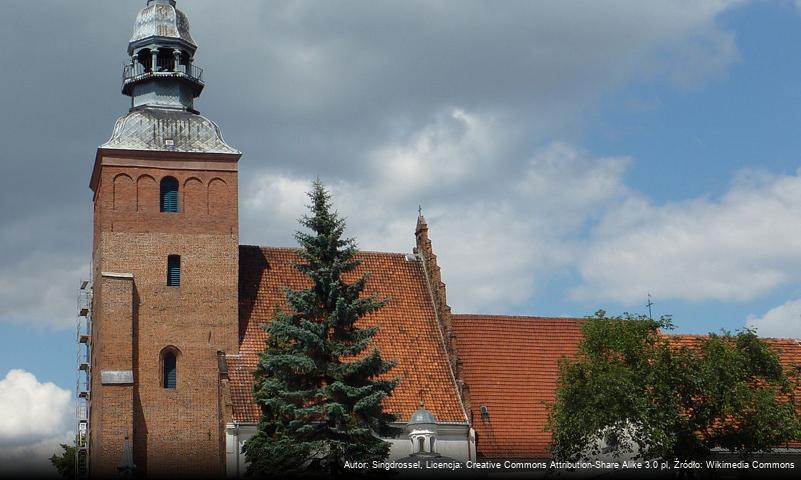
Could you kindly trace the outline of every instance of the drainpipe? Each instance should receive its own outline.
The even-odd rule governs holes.
[[[468,429],[468,445],[467,443],[468,451],[468,461],[471,461],[472,459],[472,455],[471,457],[472,452],[471,451],[470,432]]]
[[[237,479],[241,478],[240,473],[240,459],[239,436],[239,423],[235,421],[234,428],[234,438],[236,453],[236,477]]]

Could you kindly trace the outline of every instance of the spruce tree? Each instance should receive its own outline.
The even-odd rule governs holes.
[[[311,200],[310,214],[302,217],[299,222],[312,232],[296,232],[301,262],[294,266],[310,280],[310,289],[285,291],[289,312],[276,310],[269,324],[264,327],[268,334],[266,350],[260,354],[258,367],[255,372],[254,395],[263,412],[257,432],[245,445],[245,455],[250,464],[248,473],[251,477],[268,475],[337,477],[342,474],[366,473],[344,468],[345,461],[369,462],[386,459],[390,445],[377,437],[396,434],[398,430],[390,426],[397,416],[383,411],[382,402],[398,384],[398,379],[378,378],[394,367],[394,362],[384,360],[376,347],[368,351],[370,341],[378,331],[377,327],[359,328],[356,324],[358,320],[384,306],[387,301],[362,295],[368,275],[364,274],[349,284],[342,277],[362,263],[354,257],[358,249],[353,239],[343,238],[345,223],[332,208],[330,195],[317,179],[308,195]]]

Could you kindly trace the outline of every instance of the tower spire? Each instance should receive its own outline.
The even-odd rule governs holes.
[[[111,138],[100,148],[125,150],[241,154],[229,145],[223,139],[219,126],[195,110],[194,101],[204,89],[203,70],[193,63],[197,46],[190,32],[189,22],[185,14],[176,8],[176,0],[147,0],[146,6],[139,11],[127,49],[128,60],[123,72],[122,93],[131,97],[130,111],[116,122]]]
[[[134,31],[128,46],[129,64],[124,67],[122,93],[131,97],[131,110],[146,108],[157,108],[195,112],[193,102],[201,93],[204,86],[202,69],[194,65],[194,57],[197,47],[189,31],[189,23],[185,14],[176,8],[176,0],[148,0],[145,8],[140,11],[135,23]]]

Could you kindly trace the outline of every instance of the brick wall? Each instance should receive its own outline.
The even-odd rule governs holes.
[[[92,362],[94,366],[100,365],[107,370],[132,370],[133,336],[133,281],[129,278],[118,278],[102,276],[95,283],[95,321],[93,325],[93,339]],[[101,369],[97,368],[92,370],[92,385],[97,387],[92,391],[92,423],[91,438],[92,446],[91,469],[99,478],[116,474],[116,466],[120,462],[125,435],[133,431],[133,385],[117,385],[101,386]]]
[[[132,272],[135,289],[130,355],[135,380],[130,407],[108,401],[109,387],[101,386],[98,395],[93,392],[92,409],[93,440],[102,444],[107,443],[104,416],[94,415],[98,409],[106,415],[132,415],[134,459],[138,469],[150,475],[186,475],[205,476],[221,474],[223,466],[223,431],[219,400],[218,352],[238,353],[238,212],[236,155],[185,155],[159,152],[136,152],[127,156],[100,151],[91,186],[95,192],[95,279],[102,272]],[[160,213],[159,182],[166,176],[175,177],[179,185],[179,213]],[[161,355],[167,347],[178,353],[177,389],[163,389]],[[181,255],[181,283],[179,287],[166,286],[168,255]],[[106,295],[102,295],[95,302],[95,322],[108,330],[111,321]],[[113,363],[107,353],[96,357],[93,372],[106,368]],[[93,348],[103,350],[103,337],[98,337]],[[120,450],[114,462],[114,468],[119,461]]]

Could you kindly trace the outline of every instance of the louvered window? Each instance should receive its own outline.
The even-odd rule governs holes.
[[[175,389],[177,385],[177,359],[175,353],[168,351],[163,355],[163,387],[166,389]]]
[[[178,212],[178,181],[172,177],[165,177],[161,182],[160,190],[161,212],[176,213]]]
[[[171,255],[168,257],[167,274],[167,286],[171,286],[176,287],[180,286],[181,278],[181,257],[177,255]]]

